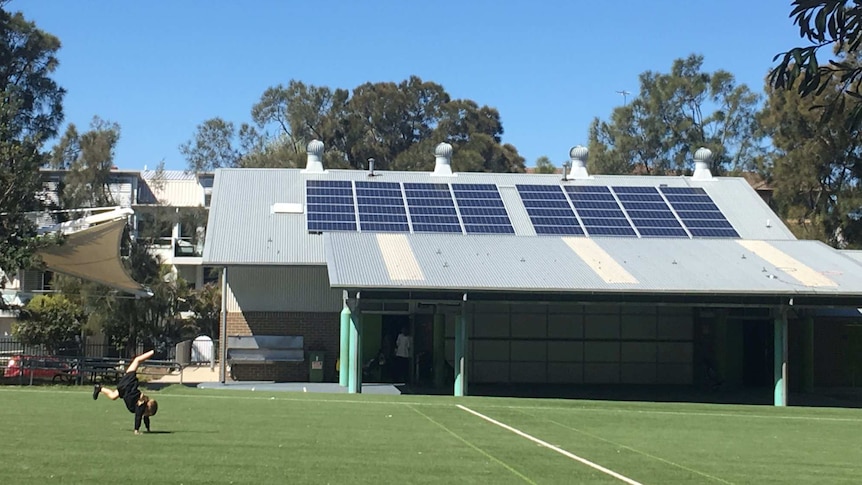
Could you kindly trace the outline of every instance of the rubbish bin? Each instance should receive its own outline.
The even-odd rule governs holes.
[[[309,382],[322,382],[324,375],[324,359],[325,353],[321,351],[308,351],[309,369]]]

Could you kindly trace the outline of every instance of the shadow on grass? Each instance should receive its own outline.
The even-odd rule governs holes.
[[[769,387],[711,387],[705,388],[696,386],[580,385],[543,385],[525,384],[521,385],[499,384],[470,384],[469,395],[474,396],[596,400],[605,401],[672,402],[723,404],[761,405],[770,406],[774,404],[773,388]],[[788,391],[788,403],[792,406],[850,408],[862,408],[862,390],[830,389],[820,389],[812,392]],[[442,389],[425,387],[398,385],[401,394],[423,394],[452,395],[453,391],[452,386]]]

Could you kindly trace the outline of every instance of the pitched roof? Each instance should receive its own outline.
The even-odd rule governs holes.
[[[330,170],[323,173],[307,173],[300,169],[219,169],[216,174],[203,258],[206,265],[289,265],[326,264],[323,235],[309,232],[306,223],[306,180],[369,181],[368,172],[353,170]],[[562,181],[559,175],[530,174],[458,173],[450,177],[439,177],[427,172],[377,172],[374,181],[395,182],[496,184],[520,244],[528,246],[539,243],[548,236],[537,236],[516,186],[522,184],[605,186],[676,187],[700,187],[706,192],[731,223],[742,239],[789,240],[796,238],[743,178],[717,178],[700,182],[687,177],[653,176],[608,176],[596,175],[586,179]],[[461,243],[468,239],[487,237],[483,235],[455,234],[446,236],[453,243]],[[660,239],[665,248],[672,248],[681,239]],[[280,212],[274,204],[289,204],[296,212]]]

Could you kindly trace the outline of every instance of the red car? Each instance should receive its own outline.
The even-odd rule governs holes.
[[[35,379],[50,379],[55,382],[62,381],[72,381],[77,374],[77,371],[71,362],[57,357],[47,356],[34,356],[18,355],[10,358],[5,369],[4,377],[9,378],[23,377],[28,379],[32,376]]]

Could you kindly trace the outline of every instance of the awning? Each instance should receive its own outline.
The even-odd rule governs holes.
[[[125,267],[120,257],[121,240],[126,223],[125,219],[113,220],[67,235],[64,243],[43,249],[38,252],[48,270],[95,282],[140,297],[149,297],[153,294],[146,288],[132,279]]]

